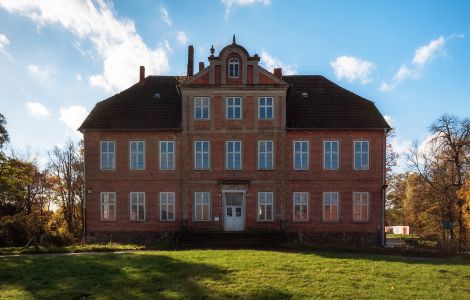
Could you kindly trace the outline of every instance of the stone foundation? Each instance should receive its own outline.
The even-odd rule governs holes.
[[[142,244],[146,244],[153,243],[161,241],[165,241],[172,242],[179,236],[179,232],[174,231],[170,232],[167,231],[163,232],[139,232],[117,231],[110,231],[106,232],[92,232],[88,233],[86,239],[86,243],[107,243],[114,242],[121,243]]]
[[[300,231],[296,232],[288,232],[289,241],[300,242],[313,245],[335,245],[347,247],[356,248],[373,247],[380,246],[381,242],[378,233],[362,232],[303,232]]]

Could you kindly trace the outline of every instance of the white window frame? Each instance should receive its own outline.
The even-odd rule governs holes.
[[[353,144],[353,166],[354,170],[369,170],[370,166],[370,142],[367,140],[355,140]],[[361,157],[360,160],[361,160],[360,165],[361,166],[360,168],[356,168],[356,143],[361,143],[360,150],[359,152]],[[363,167],[362,156],[365,153],[367,153],[367,163],[366,167]],[[363,145],[362,143],[367,143],[367,152],[363,151]]]
[[[159,196],[159,200],[160,214],[159,212],[160,217],[160,221],[164,222],[168,222],[175,221],[176,217],[176,201],[175,192],[160,192]],[[172,206],[172,210],[173,216],[172,218],[168,218],[169,206]],[[166,219],[163,218],[163,213],[162,215],[163,209],[161,209],[165,206],[167,214]],[[172,203],[169,202],[172,201]]]
[[[110,140],[101,140],[100,143],[100,170],[109,171],[115,170],[116,168],[116,141]],[[103,165],[103,160],[102,158],[103,154],[106,154],[108,162],[109,165],[109,157],[112,156],[113,158],[113,162],[112,167],[108,168],[104,168]],[[114,151],[112,152],[109,151],[109,144],[113,144],[113,147]],[[103,149],[103,144],[106,143],[108,151],[104,152]]]
[[[323,192],[322,206],[323,216],[322,218],[323,222],[328,223],[335,223],[339,222],[340,212],[340,204],[339,206],[340,201],[339,196],[339,192]],[[330,219],[326,221],[325,211],[327,206],[331,207],[330,208]],[[334,206],[336,206],[336,220],[332,220],[331,215],[333,205]],[[327,205],[326,201],[327,199],[327,195],[328,197],[329,202]],[[332,198],[333,194],[335,197],[335,199]],[[335,203],[331,202],[335,200]]]
[[[133,140],[129,141],[129,166],[130,170],[145,170],[145,148],[146,148],[144,140]],[[132,163],[132,153],[133,155],[132,148],[132,144],[135,143],[142,143],[143,145],[142,155],[143,163],[143,167],[141,168],[133,168]],[[137,150],[137,157],[138,159],[138,154],[141,152]],[[138,160],[137,163],[138,165]]]
[[[369,192],[354,192],[353,195],[353,207],[352,216],[353,222],[358,223],[367,223],[369,222],[370,210],[370,196]],[[355,217],[355,213],[356,205],[361,206],[360,209],[360,220],[356,220]],[[365,220],[364,221],[364,216],[362,215],[362,205],[367,207],[367,215]],[[359,195],[359,202],[357,205],[356,203],[356,195]],[[365,195],[365,202],[364,204],[364,199],[363,197]]]
[[[100,220],[104,222],[116,221],[117,209],[117,204],[116,193],[114,192],[101,192],[100,195]],[[112,218],[105,219],[103,216],[104,210],[103,212],[104,204],[104,196],[107,195],[108,195],[108,213],[109,215],[109,206],[113,205],[114,207],[113,213],[114,211],[114,213]],[[109,196],[112,195],[113,195],[113,203],[111,204],[110,198]]]
[[[239,78],[240,76],[240,59],[233,57],[229,59],[228,68],[228,77],[231,78]],[[231,65],[235,66],[234,67],[234,72],[235,74],[236,73],[236,76],[231,74]],[[235,72],[235,69],[237,71]]]
[[[258,164],[258,170],[273,170],[274,168],[274,144],[273,140],[262,140],[258,141],[258,161],[257,166]],[[266,165],[264,166],[261,165],[261,158],[264,154],[265,158],[265,161]],[[265,152],[261,151],[261,147],[264,142],[265,146]],[[266,150],[268,149],[267,145],[271,143],[271,151]],[[271,158],[269,163],[268,160],[269,154],[271,154]],[[270,168],[269,166],[270,163]]]
[[[226,119],[231,120],[241,120],[243,117],[243,98],[239,96],[228,96],[230,97],[226,97]],[[240,113],[239,117],[234,117],[230,118],[229,115],[229,111],[232,107],[233,111],[233,115],[235,116],[235,112],[238,107],[240,111]],[[235,101],[237,99],[241,100],[239,105],[235,104],[229,105],[229,101],[231,100]]]
[[[226,160],[226,170],[243,170],[243,145],[242,141],[238,140],[229,140],[231,141],[226,141],[226,156],[225,154]],[[238,153],[240,156],[240,168],[230,168],[229,165],[229,152],[229,143],[238,143],[240,144],[240,150],[239,152],[233,151],[232,162],[235,163],[235,155]],[[234,144],[233,148],[235,149],[235,144]]]
[[[272,192],[258,192],[257,199],[257,220],[261,222],[270,222],[274,220],[274,193]],[[271,206],[271,217],[269,220],[266,216],[266,214],[265,213],[264,218],[261,218],[261,213],[260,207],[261,207],[264,206],[264,212],[266,212],[268,206]],[[264,198],[264,203],[261,203],[262,197]],[[270,203],[267,201],[270,200]],[[268,198],[269,195],[269,199]]]
[[[337,140],[327,140],[323,142],[323,169],[326,170],[339,170],[340,166],[340,142]],[[337,167],[333,169],[333,163],[332,165],[333,159],[333,154],[336,153],[337,157]],[[329,154],[330,162],[330,166],[326,166],[326,159]],[[335,143],[337,144],[337,150],[336,152],[332,150],[333,148],[332,146],[334,142]],[[328,153],[326,147],[327,143],[331,143],[330,150]]]
[[[209,192],[195,192],[194,195],[194,211],[193,215],[194,217],[194,221],[199,222],[210,221],[211,219],[211,193]],[[197,213],[198,206],[202,206],[202,213],[204,210],[204,206],[207,206],[208,216],[207,214],[207,219],[197,219]],[[198,203],[198,201],[205,201],[204,196],[207,196],[208,202],[209,203]]]
[[[296,222],[308,222],[309,220],[309,192],[293,192],[293,196],[292,200],[293,206],[293,221]],[[303,215],[304,210],[302,210],[302,206],[306,206],[306,219],[296,219],[295,206],[297,205],[301,205],[301,214]],[[305,195],[306,195],[306,205],[305,203],[301,203],[297,204],[296,201],[298,200],[302,200],[302,196]]]
[[[130,213],[130,221],[137,222],[142,222],[146,221],[146,196],[145,192],[131,192],[129,193]],[[132,219],[132,208],[134,204],[137,207],[136,212],[136,219]],[[143,219],[139,219],[140,205],[144,206],[143,207]],[[137,201],[136,205],[133,203],[133,197],[134,193],[137,197],[136,199]],[[141,205],[139,200],[141,195],[143,195],[143,205],[142,203]]]
[[[292,153],[293,155],[293,169],[296,170],[309,170],[309,141],[303,140],[295,140],[297,141],[293,141]],[[302,146],[302,143],[306,143],[307,145],[307,150],[306,163],[304,168],[302,168],[303,163],[302,156],[303,151],[297,152],[295,147],[296,143],[300,143]],[[301,167],[299,168],[296,167],[296,162],[295,158],[297,153],[300,153],[300,163]]]
[[[268,96],[266,97],[259,97],[258,100],[258,119],[263,120],[270,120],[274,119],[274,113],[275,115],[274,108],[274,97]],[[270,117],[266,117],[267,115],[268,108],[271,108],[271,115]],[[263,119],[261,116],[261,110],[264,109],[265,111],[265,116]],[[269,98],[271,101],[271,105],[266,104],[266,102]],[[262,98],[265,102],[265,104],[261,104],[261,102]]]
[[[175,142],[173,141],[160,141],[159,144],[159,169],[162,170],[175,170]],[[166,166],[163,166],[163,159],[162,161],[163,156],[162,145],[166,143],[166,150],[165,154],[166,158]],[[170,153],[168,150],[168,145],[172,144],[172,149],[174,150]],[[169,165],[169,160],[170,154],[172,157],[172,163],[170,167]]]
[[[210,97],[194,97],[194,119],[197,120],[210,120]],[[197,117],[197,112],[199,108],[201,111],[201,117]],[[207,109],[207,117],[204,117],[204,109]],[[207,104],[203,103],[207,100]]]
[[[194,169],[197,170],[210,170],[211,166],[211,145],[210,141],[204,140],[196,140],[198,141],[194,141]],[[198,156],[200,156],[202,161],[202,165],[204,165],[204,154],[207,154],[208,159],[207,164],[207,168],[201,167],[203,168],[199,168],[197,163],[198,159]],[[197,151],[197,143],[202,143],[201,146],[201,151]],[[204,151],[204,144],[207,143],[208,147],[208,152]]]

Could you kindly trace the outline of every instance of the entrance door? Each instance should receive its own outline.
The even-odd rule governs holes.
[[[244,222],[244,192],[224,192],[224,231],[242,231]]]

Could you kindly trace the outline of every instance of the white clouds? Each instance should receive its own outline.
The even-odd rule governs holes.
[[[10,61],[12,60],[11,56],[9,54],[5,49],[5,47],[9,45],[10,43],[9,39],[3,34],[0,34],[0,53],[4,54],[4,55],[10,59]]]
[[[169,16],[169,14],[166,8],[162,5],[160,8],[160,15],[162,19],[168,26],[172,26],[172,22]]]
[[[13,0],[0,0],[0,5],[10,12],[19,14],[29,17],[40,26],[55,24],[59,25],[70,31],[79,38],[89,40],[103,62],[103,73],[92,75],[89,79],[90,83],[103,88],[110,92],[123,89],[138,81],[138,66],[145,65],[149,73],[160,74],[169,71],[167,52],[163,45],[153,48],[148,47],[137,32],[133,21],[128,19],[117,19],[110,4],[101,0],[96,2],[75,0],[66,1],[56,0],[40,0],[36,1],[30,0],[19,1]]]
[[[48,80],[53,72],[50,67],[42,67],[38,65],[32,64],[31,64],[27,66],[27,68],[30,74],[34,77],[42,81],[44,81]]]
[[[385,115],[383,116],[385,120],[389,125],[391,127],[393,127],[392,122],[393,124],[393,119],[392,117],[388,115]]]
[[[228,17],[232,8],[239,6],[250,6],[258,4],[262,4],[265,6],[267,6],[271,4],[271,0],[221,0],[221,1],[226,7],[226,17]]]
[[[419,78],[422,74],[425,66],[429,64],[437,55],[444,53],[444,48],[447,41],[454,38],[462,38],[465,36],[462,34],[453,34],[447,37],[441,36],[436,39],[432,40],[427,44],[420,47],[415,50],[413,58],[411,63],[401,65],[399,70],[395,74],[393,78],[390,82],[383,82],[379,88],[379,90],[384,92],[393,90],[396,86],[406,79],[410,78],[415,79]]]
[[[77,74],[76,72],[75,77],[77,81],[81,81],[82,79],[82,75],[78,73]]]
[[[335,75],[338,80],[344,79],[350,82],[350,83],[358,81],[362,84],[366,84],[371,82],[370,74],[375,68],[374,64],[363,59],[349,56],[342,56],[335,58],[337,59],[329,64],[333,69]]]
[[[28,111],[32,116],[39,117],[46,117],[50,116],[50,112],[48,110],[45,106],[38,102],[28,102],[25,104]]]
[[[60,111],[60,115],[59,120],[63,122],[71,129],[75,132],[79,127],[87,116],[88,112],[85,107],[79,106],[71,106],[67,108],[61,108]]]
[[[176,34],[176,38],[179,43],[183,45],[185,45],[187,42],[188,38],[185,32],[181,31],[177,31]]]
[[[283,64],[281,61],[271,56],[268,52],[264,51],[262,51],[260,56],[261,60],[261,64],[265,67],[264,68],[271,72],[273,72],[274,68],[282,68],[283,70],[283,75],[292,75],[297,73],[297,70],[295,66]]]

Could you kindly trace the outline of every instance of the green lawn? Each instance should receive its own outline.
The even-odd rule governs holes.
[[[108,253],[61,256],[40,256],[0,258],[0,299],[41,298],[68,299],[88,298],[97,299],[114,298],[118,299],[225,298],[334,298],[415,299],[470,299],[470,261],[469,257],[439,258],[418,258],[338,252],[317,252],[291,253],[271,251],[243,250],[190,250],[186,251],[148,251],[129,253]]]

